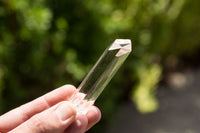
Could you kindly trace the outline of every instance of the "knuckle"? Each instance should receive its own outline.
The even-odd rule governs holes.
[[[46,133],[48,129],[47,128],[44,121],[39,117],[41,116],[36,115],[32,117],[31,117],[29,122],[27,122],[27,124],[28,128],[29,128],[34,131],[37,131],[37,133]]]
[[[17,110],[20,114],[22,117],[21,116],[21,121],[23,121],[23,122],[27,120],[31,117],[28,112],[24,109],[24,105],[23,105],[19,107],[18,106]]]
[[[46,108],[50,108],[51,106],[51,105],[46,98],[46,97],[42,96],[41,98],[43,104],[44,103],[45,106],[46,104]]]

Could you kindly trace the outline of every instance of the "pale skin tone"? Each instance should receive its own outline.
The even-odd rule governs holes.
[[[101,116],[100,110],[96,106],[90,105],[87,110],[88,110],[86,114],[77,114],[75,107],[69,102],[69,98],[75,93],[76,88],[71,85],[65,85],[34,100],[17,108],[10,111],[0,117],[0,133],[23,133],[21,132],[28,133],[83,133],[89,129],[93,126],[100,120]]]

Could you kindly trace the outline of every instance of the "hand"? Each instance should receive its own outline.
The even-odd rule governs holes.
[[[0,133],[6,133],[4,132],[15,133],[70,133],[82,133],[89,129],[90,128],[100,120],[101,116],[101,114],[98,108],[94,106],[90,106],[87,113],[84,115],[76,115],[76,110],[68,100],[74,93],[76,89],[76,88],[70,85],[65,85],[30,102],[17,108],[12,110],[5,114],[1,116],[0,117]]]

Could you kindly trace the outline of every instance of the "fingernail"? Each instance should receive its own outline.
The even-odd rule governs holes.
[[[61,104],[56,110],[56,113],[58,117],[61,121],[65,121],[74,117],[75,117],[75,113],[76,115],[75,111],[71,105],[68,104],[70,103],[65,103]]]

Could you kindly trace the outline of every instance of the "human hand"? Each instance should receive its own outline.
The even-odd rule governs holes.
[[[90,106],[86,114],[85,115],[81,114],[77,115],[75,109],[72,104],[68,101],[71,96],[75,93],[76,88],[70,85],[65,85],[32,101],[19,107],[8,112],[0,117],[0,133],[6,133],[4,132],[15,133],[82,133],[90,128],[100,120],[101,116],[100,110],[94,106]]]

